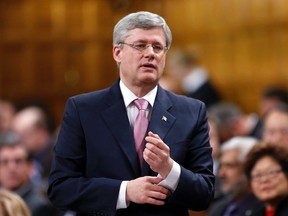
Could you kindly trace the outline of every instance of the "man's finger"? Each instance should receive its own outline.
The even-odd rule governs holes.
[[[148,134],[150,136],[156,138],[161,139],[158,134],[152,133],[154,132],[149,131]]]

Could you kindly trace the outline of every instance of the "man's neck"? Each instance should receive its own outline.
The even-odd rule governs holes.
[[[148,84],[150,85],[146,84],[145,85],[143,84],[139,84],[138,86],[136,85],[132,85],[124,81],[122,81],[125,86],[139,98],[140,98],[146,95],[151,91],[154,89],[157,84]]]

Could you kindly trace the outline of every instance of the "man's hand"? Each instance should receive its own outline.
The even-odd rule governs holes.
[[[151,169],[155,172],[160,173],[161,177],[165,179],[171,170],[173,165],[173,161],[170,157],[170,149],[168,145],[166,145],[158,135],[151,132],[149,132],[147,137],[145,139],[147,143],[146,142],[146,147],[143,153],[143,157],[145,161],[149,164]]]
[[[169,190],[163,187],[158,185],[158,183],[162,181],[163,179],[158,177],[146,176],[147,177],[142,177],[132,180],[127,183],[126,196],[126,201],[128,202],[132,202],[140,204],[165,205],[165,199],[169,196],[170,192]]]

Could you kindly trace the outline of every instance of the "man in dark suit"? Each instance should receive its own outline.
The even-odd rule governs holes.
[[[160,83],[164,84],[164,88],[169,89],[175,92],[186,95],[193,98],[200,100],[205,103],[206,107],[208,108],[220,102],[221,102],[221,96],[218,91],[213,84],[209,76],[209,72],[200,62],[200,57],[195,50],[184,48],[173,50],[173,52],[169,54],[169,61],[167,65],[167,76],[161,79]]]
[[[73,210],[79,215],[105,215],[146,216],[150,215],[161,216],[188,216],[188,209],[197,210],[207,209],[213,197],[214,183],[213,166],[209,141],[207,118],[204,104],[197,100],[182,96],[178,96],[161,88],[158,83],[164,69],[166,53],[170,46],[172,38],[170,30],[163,18],[156,14],[148,12],[139,12],[130,14],[119,21],[114,28],[113,43],[113,56],[119,68],[120,78],[112,87],[102,90],[73,97],[68,100],[64,113],[63,122],[55,149],[55,155],[49,180],[48,195],[53,204],[59,208]],[[135,135],[136,122],[139,123],[136,117],[143,109],[149,124],[145,137],[145,146],[134,147],[140,138]],[[148,102],[148,108],[137,108],[134,101],[141,98]],[[140,124],[144,125],[144,119]]]
[[[250,188],[248,179],[246,177],[243,169],[243,165],[247,156],[249,152],[257,142],[258,140],[252,137],[245,137],[237,136],[239,137],[234,137],[228,140],[221,145],[220,156],[220,162],[219,167],[218,176],[220,180],[220,188],[223,194],[221,198],[214,200],[208,211],[208,216],[250,216],[261,207],[262,207],[262,203],[255,197]]]
[[[16,193],[21,196],[29,208],[33,216],[55,216],[56,212],[47,199],[43,194],[41,190],[32,183],[30,179],[31,175],[35,170],[35,168],[33,165],[33,160],[32,156],[24,145],[20,143],[14,134],[2,134],[7,137],[7,139],[3,138],[0,143],[0,188],[12,191]]]

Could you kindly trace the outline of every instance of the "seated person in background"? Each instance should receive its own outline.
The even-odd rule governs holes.
[[[31,155],[23,145],[18,142],[11,143],[0,143],[0,182],[1,188],[12,191],[16,193],[22,197],[28,206],[31,211],[33,216],[54,216],[54,210],[48,201],[40,191],[31,183],[30,178],[31,174],[33,171],[33,164]]]
[[[252,215],[259,216],[288,216],[288,150],[279,145],[268,143],[259,143],[253,148],[247,157],[245,164],[245,172],[250,182],[252,190],[257,198],[262,201],[265,205]]]
[[[3,133],[9,132],[11,125],[12,120],[14,115],[16,111],[16,110],[13,103],[7,100],[0,99],[0,135]]]
[[[2,189],[0,189],[0,215],[3,216],[31,216],[31,213],[26,204],[20,196],[10,191]]]
[[[273,87],[268,87],[264,89],[261,95],[259,105],[259,117],[257,125],[259,131],[262,132],[263,132],[263,122],[265,118],[267,113],[271,110],[283,103],[286,104],[288,103],[288,92],[286,89],[279,87],[275,87],[271,86]],[[263,133],[262,135],[261,133],[261,139],[262,137]]]
[[[212,148],[213,167],[213,171],[215,175],[216,174],[218,170],[219,162],[220,144],[219,129],[219,128],[216,117],[214,118],[208,114],[209,135],[210,139],[210,144]]]
[[[217,119],[212,116],[209,115],[209,112],[208,115],[208,120],[209,128],[210,144],[212,148],[213,167],[213,172],[215,175],[215,185],[214,200],[216,200],[221,197],[222,197],[222,193],[220,189],[220,183],[219,178],[217,175],[219,167],[219,163],[220,147],[221,142],[220,144],[219,130],[218,126]]]
[[[259,109],[260,111],[260,115],[261,119],[265,117],[266,113],[272,109],[280,104],[284,103],[288,104],[288,92],[286,89],[278,87],[267,87],[263,92],[260,99]]]
[[[47,183],[47,179],[50,171],[52,160],[53,154],[53,150],[55,139],[50,130],[49,125],[49,120],[47,115],[45,111],[41,107],[35,106],[27,106],[16,113],[12,122],[11,130],[18,135],[21,142],[31,153],[33,158],[33,162],[35,167],[35,171],[32,177],[33,184],[42,186],[44,191],[46,191]]]
[[[217,119],[219,126],[219,132],[221,143],[222,143],[236,136],[245,136],[254,137],[261,140],[262,132],[262,128],[259,121],[259,117],[254,113],[249,113],[247,114],[242,111],[241,107],[236,104],[224,101],[219,103],[212,106],[208,109],[209,115],[213,116]]]
[[[186,49],[179,49],[171,52],[167,66],[167,79],[163,78],[164,81],[160,80],[160,83],[165,89],[166,85],[175,89],[168,89],[176,92],[184,94],[190,97],[198,99],[204,102],[207,108],[214,104],[220,102],[221,98],[219,93],[209,78],[208,72],[200,63],[200,59],[199,54],[192,50]],[[169,78],[170,80],[170,85],[169,82]]]
[[[250,189],[248,180],[245,175],[243,168],[243,164],[250,149],[258,142],[255,138],[249,137],[235,137],[222,144],[220,152],[220,167],[218,172],[218,176],[220,179],[220,187],[224,195],[223,195],[221,199],[215,200],[208,211],[208,216],[244,216],[254,211],[261,203],[257,200],[253,194]]]
[[[269,111],[266,114],[264,119],[263,134],[263,140],[269,142],[276,143],[283,146],[288,149],[288,104],[279,104],[279,105],[273,108]]]

